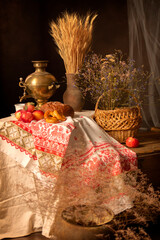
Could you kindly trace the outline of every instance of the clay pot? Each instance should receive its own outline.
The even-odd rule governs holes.
[[[81,92],[75,84],[75,74],[66,74],[67,82],[67,88],[63,95],[63,100],[64,104],[67,104],[71,106],[74,110],[74,111],[78,112],[81,111],[84,105],[84,101],[85,102]]]

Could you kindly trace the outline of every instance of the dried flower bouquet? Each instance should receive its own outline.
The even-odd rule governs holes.
[[[64,12],[62,17],[58,17],[57,22],[52,21],[50,25],[51,30],[50,33],[54,40],[58,48],[58,51],[64,62],[66,73],[77,73],[80,68],[82,65],[84,58],[86,54],[90,48],[92,39],[93,25],[94,20],[97,16],[96,14],[92,16],[89,14],[85,17],[83,18],[76,14],[77,13],[70,14],[66,12]]]
[[[130,59],[124,60],[124,56],[120,50],[116,50],[113,54],[106,55],[105,57],[100,56],[94,53],[88,54],[85,59],[82,67],[79,71],[76,77],[76,83],[85,98],[87,93],[89,94],[93,103],[96,103],[99,97],[103,94],[103,98],[101,100],[101,105],[99,102],[99,108],[107,110],[113,110],[117,108],[124,107],[129,107],[136,104],[134,100],[136,97],[138,104],[143,100],[147,85],[150,74],[144,71],[144,67],[136,68],[135,61]],[[134,94],[135,98],[132,98]],[[124,89],[125,91],[121,90]]]

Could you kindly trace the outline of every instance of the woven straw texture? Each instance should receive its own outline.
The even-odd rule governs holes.
[[[141,123],[142,118],[140,108],[137,104],[137,106],[121,108],[118,108],[114,110],[104,110],[98,109],[98,106],[99,102],[103,95],[98,99],[98,100],[96,104],[95,111],[94,119],[98,124],[100,126],[106,131],[114,138],[120,142],[122,143],[125,142],[128,137],[135,137],[137,133]]]

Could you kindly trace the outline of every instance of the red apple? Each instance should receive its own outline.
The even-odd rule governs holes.
[[[26,104],[25,102],[24,110],[31,112],[33,112],[35,108],[35,104],[32,102],[27,102]]]
[[[15,117],[19,120],[21,120],[21,115],[23,111],[24,113],[24,110],[22,109],[20,110],[19,110],[15,112]]]
[[[34,118],[32,113],[28,111],[24,111],[21,113],[21,116],[20,120],[24,121],[22,122],[30,123]]]
[[[34,118],[34,120],[38,120],[36,121],[43,119],[44,117],[44,112],[40,110],[36,110],[32,112],[32,114]]]
[[[135,148],[139,146],[139,142],[138,139],[137,139],[133,137],[128,137],[126,141],[126,146],[129,147]]]

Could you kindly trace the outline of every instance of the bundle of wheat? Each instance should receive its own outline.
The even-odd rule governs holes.
[[[88,13],[86,17],[81,17],[75,13],[69,15],[66,11],[61,18],[60,16],[55,23],[53,20],[50,25],[50,33],[54,40],[58,48],[58,51],[64,62],[66,73],[77,73],[83,62],[84,58],[86,54],[90,48],[92,39],[93,25],[94,20],[97,16],[96,14],[92,16]]]

